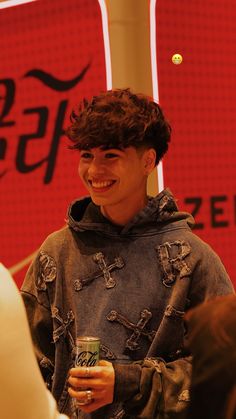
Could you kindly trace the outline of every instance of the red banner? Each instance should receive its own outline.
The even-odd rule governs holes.
[[[168,0],[163,2],[157,2],[156,16],[157,26],[157,58],[160,102],[166,112],[173,127],[173,137],[169,153],[164,162],[164,181],[172,190],[178,201],[180,207],[194,214],[196,222],[196,233],[211,245],[221,257],[232,279],[236,285],[236,270],[234,265],[235,251],[236,213],[236,142],[234,137],[236,130],[236,106],[235,102],[236,82],[235,74],[236,62],[236,33],[235,29],[236,11],[233,0],[212,2],[200,0],[196,2]],[[177,53],[182,54],[183,60],[181,64],[173,64],[172,56]]]
[[[63,129],[67,126],[70,112],[83,97],[89,97],[106,88],[104,52],[100,7],[95,0],[76,0],[51,2],[50,0],[40,0],[27,4],[2,10],[0,14],[0,42],[1,56],[0,79],[0,132],[1,220],[1,260],[14,274],[19,285],[24,277],[24,267],[28,259],[50,232],[63,226],[68,203],[84,193],[77,172],[78,153],[68,150],[68,144],[63,134]]]

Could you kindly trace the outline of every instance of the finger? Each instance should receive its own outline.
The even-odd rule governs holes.
[[[90,399],[88,401],[88,390],[84,390],[84,389],[79,391],[74,389],[70,387],[68,389],[68,393],[73,397],[80,401],[85,402],[91,403],[93,399],[94,401],[95,399],[95,395],[93,391],[91,390],[89,390],[90,395]]]
[[[75,368],[71,368],[69,372],[71,376],[72,376],[80,378],[85,378],[89,379],[93,377],[96,377],[100,370],[102,369],[99,367],[73,367]]]
[[[102,390],[105,386],[106,388],[106,382],[104,382],[100,379],[84,379],[73,377],[70,376],[68,379],[69,384],[75,389],[77,390],[80,389],[86,389],[88,388],[96,390]]]
[[[86,403],[87,399],[87,390],[79,390],[79,391],[71,387],[68,388],[68,393],[69,393],[71,397],[75,398],[77,401],[81,401]],[[97,403],[98,402],[104,398],[104,392],[96,392],[91,389],[89,389],[91,393],[91,399],[89,403],[89,404],[93,402],[93,403]]]
[[[69,376],[68,381],[73,387],[77,387],[86,388],[92,387],[97,385],[97,380],[95,379],[88,379],[80,378],[72,376]]]
[[[102,361],[99,361],[99,365],[91,367],[75,367],[70,369],[70,371],[69,371],[71,376],[83,378],[90,378],[94,377],[95,378],[100,376],[100,375],[108,370],[112,367],[112,364],[109,362],[104,360],[100,360]]]
[[[98,364],[100,366],[110,366],[113,365],[109,362],[105,360],[100,360]]]

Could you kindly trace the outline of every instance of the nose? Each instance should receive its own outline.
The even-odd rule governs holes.
[[[99,158],[94,158],[91,162],[89,166],[88,171],[89,176],[93,177],[104,174],[105,168],[104,160]]]

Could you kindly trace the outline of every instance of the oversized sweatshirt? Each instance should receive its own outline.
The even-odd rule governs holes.
[[[126,225],[122,227],[113,224],[101,214],[100,209],[87,197],[72,203],[69,209],[67,226],[49,236],[42,245],[26,276],[22,289],[37,358],[44,378],[58,403],[59,410],[73,418],[113,419],[130,418],[155,419],[184,418],[189,398],[189,388],[191,376],[191,361],[183,349],[184,333],[184,312],[213,296],[233,293],[233,287],[219,258],[212,249],[191,231],[194,221],[191,215],[179,211],[170,190],[164,190],[156,198],[149,198],[147,206],[142,210]],[[113,363],[115,371],[115,390],[113,403],[89,415],[79,411],[68,393],[68,370],[74,365],[76,350],[76,336],[99,336],[101,343],[101,358]]]

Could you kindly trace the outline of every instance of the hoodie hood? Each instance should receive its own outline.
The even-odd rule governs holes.
[[[124,235],[129,234],[141,234],[147,232],[147,227],[156,229],[159,226],[171,223],[181,222],[190,227],[194,226],[194,218],[188,213],[179,211],[173,195],[169,189],[165,189],[155,197],[149,197],[147,205],[124,226],[115,225],[102,215],[100,208],[93,203],[90,197],[87,197],[73,201],[69,207],[67,215],[67,222],[70,227],[76,231],[86,231],[91,230],[113,235],[116,234]]]

